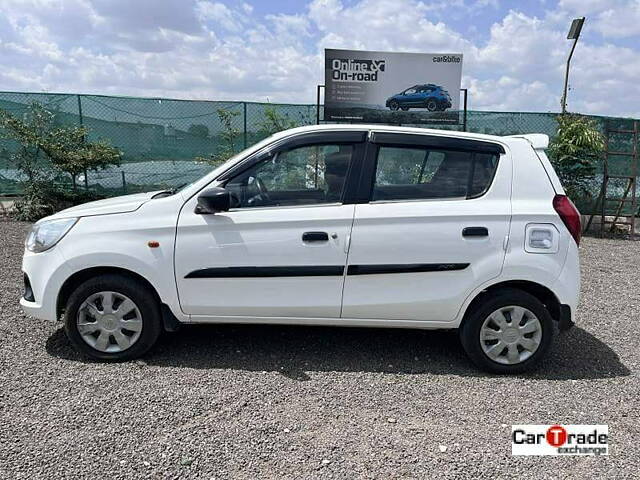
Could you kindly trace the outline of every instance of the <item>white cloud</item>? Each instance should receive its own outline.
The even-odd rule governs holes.
[[[250,3],[231,4],[205,0],[54,0],[4,0],[0,4],[0,90],[63,91],[205,99],[258,100],[304,103],[315,100],[315,85],[323,82],[323,51],[324,47],[406,51],[463,52],[465,60],[463,83],[469,90],[471,109],[558,111],[564,65],[569,46],[566,37],[567,19],[582,12],[589,15],[587,28],[597,29],[606,40],[595,44],[593,36],[582,39],[574,56],[569,99],[570,109],[593,113],[640,116],[640,97],[635,94],[640,71],[640,48],[613,44],[613,40],[638,35],[640,0],[560,0],[558,7],[537,18],[519,11],[508,11],[492,26],[483,42],[472,42],[445,20],[448,2],[408,0],[314,0],[296,14],[274,14],[259,16]],[[496,14],[502,6],[497,1],[458,1],[458,7],[477,15],[488,10]]]
[[[228,30],[232,32],[239,32],[242,30],[245,11],[243,14],[233,11],[224,4],[219,2],[212,2],[204,0],[202,1],[197,1],[196,10],[202,20],[210,20]]]
[[[609,37],[628,37],[640,35],[640,0],[634,0],[621,8],[615,9],[609,8],[601,12],[598,16],[597,28],[605,35]]]
[[[323,36],[319,40],[319,47],[386,49],[391,49],[403,51],[445,51],[458,53],[472,45],[461,36],[441,22],[429,21],[429,5],[411,0],[397,0],[393,2],[382,0],[363,0],[347,8],[338,0],[313,0],[309,7],[309,16]]]
[[[576,16],[587,16],[586,27],[589,28],[591,24],[606,38],[620,38],[631,37],[640,35],[640,0],[560,0],[559,4],[560,12],[566,11]]]

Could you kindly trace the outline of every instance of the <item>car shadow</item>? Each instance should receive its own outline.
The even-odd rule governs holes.
[[[163,335],[156,346],[141,361],[148,365],[166,367],[212,369],[233,369],[247,371],[276,371],[289,378],[302,381],[310,379],[308,372],[332,371],[477,376],[492,376],[477,369],[466,357],[455,331],[429,331],[423,330],[255,325],[193,325],[184,327],[178,332]],[[560,380],[609,378],[630,375],[629,370],[610,347],[584,329],[575,327],[557,335],[548,356],[536,370],[522,375],[528,378]],[[83,362],[88,361],[75,351],[65,336],[62,328],[50,335],[45,346],[50,355],[64,359]]]

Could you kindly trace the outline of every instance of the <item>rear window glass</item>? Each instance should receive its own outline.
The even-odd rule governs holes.
[[[372,200],[400,200],[450,198],[472,198],[482,195],[491,184],[498,162],[498,156],[493,154],[457,151],[453,150],[433,149],[426,147],[381,146],[378,151],[376,172]]]

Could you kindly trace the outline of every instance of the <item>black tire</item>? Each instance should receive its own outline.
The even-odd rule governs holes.
[[[64,318],[65,333],[76,349],[87,356],[100,361],[122,361],[134,359],[143,355],[154,345],[162,331],[162,322],[159,302],[154,294],[147,286],[136,280],[126,276],[114,274],[106,274],[89,279],[80,285],[70,296],[67,303]],[[78,330],[77,319],[78,311],[84,301],[92,295],[103,291],[110,291],[122,294],[132,300],[140,312],[142,323],[142,328],[138,339],[128,348],[120,352],[103,352],[92,347],[84,340]]]
[[[428,111],[433,112],[437,110],[438,108],[438,104],[436,100],[434,99],[428,99],[426,103],[426,107]]]
[[[471,305],[472,311],[468,311],[459,330],[460,339],[465,352],[475,365],[486,371],[501,374],[515,374],[533,369],[545,355],[551,345],[554,329],[553,321],[545,306],[535,297],[519,289],[503,288],[487,294],[479,304]],[[518,306],[526,308],[537,317],[542,328],[542,337],[536,351],[527,359],[517,364],[505,364],[494,361],[483,350],[481,344],[481,328],[486,318],[501,307]]]
[[[407,106],[402,106],[401,109],[403,111],[408,111],[409,109],[409,107]]]
[[[392,111],[397,111],[399,108],[399,103],[395,100],[394,100],[390,102],[389,107]]]

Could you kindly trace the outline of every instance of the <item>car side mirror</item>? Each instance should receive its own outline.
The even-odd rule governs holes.
[[[197,198],[197,204],[193,213],[200,214],[213,214],[217,212],[227,211],[230,209],[231,197],[229,190],[219,187],[212,187],[203,191]]]

